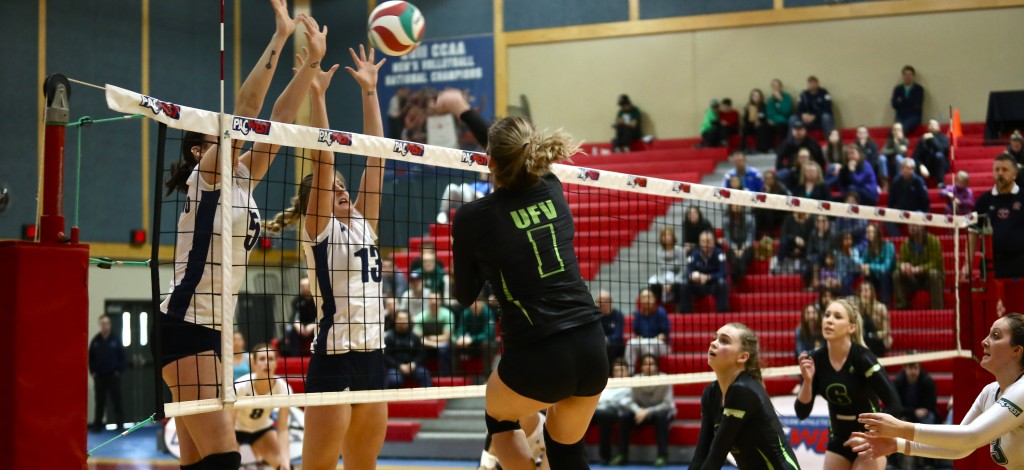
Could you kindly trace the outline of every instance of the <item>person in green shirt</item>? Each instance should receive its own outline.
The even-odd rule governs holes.
[[[427,298],[427,308],[416,316],[414,323],[414,333],[422,338],[424,348],[427,358],[433,357],[437,358],[439,376],[451,376],[451,368],[452,364],[451,347],[452,328],[454,324],[454,317],[451,311],[441,305],[439,292],[431,292]]]
[[[899,259],[894,273],[895,305],[896,309],[908,309],[910,304],[908,295],[916,291],[925,289],[929,290],[931,299],[931,309],[943,309],[944,302],[943,295],[943,284],[945,276],[942,249],[939,239],[934,235],[926,232],[925,228],[920,225],[909,225],[909,238],[902,245],[899,252]]]
[[[723,146],[723,136],[719,113],[720,106],[718,99],[712,99],[709,106],[705,112],[705,116],[701,125],[700,132],[702,139],[701,147],[718,147]]]
[[[483,293],[467,308],[462,310],[456,331],[454,343],[459,361],[470,356],[480,356],[483,362],[483,378],[488,377],[491,373],[493,359],[497,351],[497,347],[495,327],[495,318],[491,309],[487,303],[487,297]]]
[[[791,95],[783,90],[783,85],[780,79],[774,79],[770,82],[771,88],[771,92],[766,101],[767,105],[765,111],[767,120],[774,130],[773,134],[780,141],[785,139],[788,135],[788,130],[789,120],[794,110],[793,99]]]

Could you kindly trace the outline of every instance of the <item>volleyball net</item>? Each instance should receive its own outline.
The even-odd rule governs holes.
[[[515,296],[498,286],[488,286],[472,306],[460,306],[450,294],[451,242],[449,219],[458,205],[490,192],[486,154],[381,137],[231,116],[171,103],[107,85],[107,105],[117,112],[142,114],[168,128],[160,133],[162,181],[179,158],[186,130],[247,147],[271,143],[282,146],[270,171],[254,193],[254,204],[224,190],[216,202],[222,208],[252,208],[264,222],[291,207],[302,176],[311,171],[310,151],[332,151],[353,199],[360,197],[359,179],[368,156],[387,160],[376,246],[350,254],[350,258],[311,278],[297,227],[270,234],[257,222],[222,226],[217,220],[203,233],[178,226],[177,218],[199,206],[187,193],[177,192],[157,201],[165,215],[155,217],[154,244],[174,245],[184,237],[211,247],[154,262],[160,301],[167,296],[171,273],[207,253],[205,269],[211,269],[217,286],[242,285],[236,301],[212,291],[196,291],[189,301],[214,306],[214,328],[221,332],[223,370],[203,386],[219,387],[216,399],[164,404],[168,417],[233,407],[243,408],[479,397],[501,354],[499,296]],[[575,248],[581,274],[604,316],[610,360],[624,363],[631,377],[612,378],[608,387],[673,385],[677,397],[698,396],[704,384],[714,379],[707,364],[707,349],[718,327],[738,321],[756,331],[769,394],[787,394],[797,383],[796,355],[821,346],[822,299],[850,296],[863,313],[866,344],[889,366],[926,361],[952,381],[947,359],[964,355],[959,344],[959,271],[967,230],[976,217],[928,214],[698,184],[693,181],[725,157],[711,151],[696,161],[681,160],[677,153],[667,150],[641,153],[643,160],[624,161],[617,154],[576,155],[573,164],[553,166],[575,219]],[[381,334],[387,336],[385,390],[305,393],[305,376],[317,332],[329,325],[368,341],[373,335],[356,326],[317,321],[314,300],[336,276],[360,278],[382,294],[352,298],[356,303],[382,305]],[[551,244],[550,209],[542,204],[510,214],[535,244],[540,277],[567,266],[545,243]],[[276,355],[275,373],[291,386],[287,393],[252,394],[253,376],[236,377],[236,371],[257,371],[268,354],[250,349],[258,344],[270,344]],[[220,146],[221,188],[233,185],[227,145]],[[228,255],[240,245],[250,253],[244,271]],[[662,376],[637,365],[649,354],[656,357]],[[377,321],[363,309],[357,322]],[[154,357],[163,346],[154,340]]]

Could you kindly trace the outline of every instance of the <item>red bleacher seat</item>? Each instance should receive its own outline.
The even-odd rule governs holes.
[[[388,402],[388,414],[389,418],[410,418],[435,419],[439,417],[446,406],[446,400],[421,400],[417,401],[410,401]]]
[[[387,424],[387,428],[385,440],[393,442],[412,442],[415,438],[422,426],[421,422],[413,421],[393,421],[389,420]]]

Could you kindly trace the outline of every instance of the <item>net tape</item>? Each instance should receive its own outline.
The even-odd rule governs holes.
[[[125,113],[138,113],[175,129],[218,135],[223,124],[224,138],[243,141],[272,143],[290,147],[330,151],[488,174],[488,158],[486,154],[355,133],[228,115],[206,110],[180,105],[107,84],[106,89],[107,105],[112,110]],[[958,216],[914,212],[723,188],[690,182],[670,180],[555,163],[551,170],[563,183],[671,198],[813,214],[938,227],[954,230],[967,227],[977,222],[977,213]],[[170,417],[214,411],[227,408],[246,408],[276,406],[311,406],[332,404],[482,397],[486,386],[475,386],[417,388],[409,389],[240,397],[233,403],[215,399],[165,404],[165,414]],[[609,379],[608,388],[711,382],[715,379],[711,371],[678,375]],[[882,358],[880,362],[886,366],[970,356],[967,351],[952,350]],[[798,366],[765,368],[765,378],[799,374]]]

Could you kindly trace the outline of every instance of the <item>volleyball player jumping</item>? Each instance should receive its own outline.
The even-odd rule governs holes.
[[[334,392],[384,389],[382,277],[382,260],[376,242],[384,169],[383,159],[369,157],[359,186],[360,194],[353,204],[341,175],[334,170],[334,152],[312,151],[313,173],[304,178],[290,208],[266,226],[275,232],[305,216],[300,224],[306,258],[310,260],[309,275],[318,311],[318,325],[306,379],[306,393]],[[350,405],[311,406],[306,408],[303,453],[303,469],[335,469],[340,455],[347,469],[372,469],[383,444],[387,426],[387,402]],[[360,86],[365,134],[383,136],[383,127],[376,90],[378,70],[385,61],[374,64],[374,50],[365,51],[361,45],[359,55],[350,49],[356,68],[345,67]],[[325,93],[336,69],[336,65],[326,72],[320,72],[312,84],[312,126],[328,130]]]
[[[706,387],[701,398],[701,427],[694,456],[689,469],[721,469],[726,462],[726,455],[731,452],[741,470],[760,469],[796,470],[800,467],[764,386],[759,361],[759,343],[756,334],[742,323],[729,323],[719,329],[708,350],[708,363],[715,372],[716,380]]]
[[[226,214],[221,214],[218,166],[218,145],[213,137],[194,134],[183,143],[182,158],[167,184],[169,191],[178,190],[187,194],[183,213],[178,217],[175,268],[170,293],[161,304],[160,333],[163,347],[158,359],[164,381],[170,389],[175,402],[217,398],[221,368],[221,295],[228,295],[227,309],[233,310],[237,294],[243,281],[249,253],[259,238],[260,214],[251,193],[266,173],[279,146],[256,142],[250,151],[240,155],[233,151],[233,209]],[[230,412],[223,410],[175,418],[181,449],[181,469],[238,469],[240,460]],[[285,42],[294,30],[296,21],[289,18],[286,0],[270,0],[275,12],[276,31],[258,63],[249,74],[236,97],[234,112],[237,116],[254,117],[258,115]],[[300,103],[308,91],[313,72],[304,66],[291,80],[274,105],[271,117],[273,121],[290,122],[294,120]],[[225,220],[239,239],[232,251],[233,281],[231,286],[223,286],[213,263],[221,259],[220,228]],[[312,18],[301,16],[297,19],[306,25],[311,41],[309,63],[318,62],[324,51],[324,42]]]
[[[979,364],[997,379],[985,387],[959,425],[935,425],[908,423],[883,413],[863,413],[858,420],[865,425],[868,433],[855,433],[850,442],[853,450],[868,456],[883,456],[898,452],[909,455],[945,459],[962,459],[984,444],[989,444],[989,453],[994,462],[1007,468],[1021,468],[1024,463],[1024,379],[1024,318],[1021,314],[1013,313],[996,320],[982,343],[984,354]]]
[[[828,402],[830,425],[830,432],[824,467],[830,469],[885,469],[885,457],[858,455],[851,449],[844,446],[852,433],[864,430],[863,425],[857,422],[857,415],[864,412],[878,411],[880,407],[879,400],[883,401],[887,409],[898,411],[901,407],[898,395],[888,376],[873,354],[866,347],[862,336],[863,324],[859,311],[854,304],[845,299],[832,301],[827,307],[822,322],[822,334],[827,344],[811,353],[801,352],[798,361],[803,379],[795,405],[797,417],[804,420],[811,414],[815,394],[821,394]]]
[[[574,222],[559,179],[550,172],[550,164],[569,159],[579,148],[564,132],[545,137],[520,118],[508,117],[491,126],[488,135],[489,166],[496,188],[491,194],[460,207],[453,220],[453,268],[455,297],[466,307],[475,300],[486,280],[496,288],[502,308],[503,357],[486,385],[486,422],[498,460],[508,470],[533,470],[535,466],[522,433],[516,433],[519,418],[547,408],[544,438],[551,469],[589,469],[582,440],[606,383],[609,368],[599,311],[582,278],[573,246]]]

